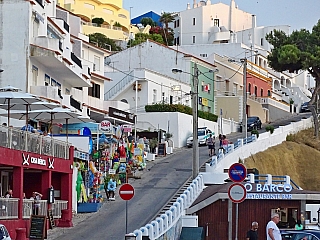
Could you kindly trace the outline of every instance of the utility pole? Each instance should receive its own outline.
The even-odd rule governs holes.
[[[192,106],[193,112],[193,156],[192,175],[192,176],[194,180],[197,176],[199,172],[199,156],[198,137],[198,81],[199,81],[198,77],[199,71],[198,73],[198,68],[196,63],[194,63],[193,85],[192,102],[193,108]]]
[[[247,88],[246,90],[247,84],[247,58],[243,58],[245,59],[241,59],[241,61],[243,64],[243,111],[242,126],[242,130],[244,130],[245,134],[245,140],[247,137],[247,116],[246,112],[247,100]]]

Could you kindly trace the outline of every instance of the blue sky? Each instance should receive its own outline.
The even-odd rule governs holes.
[[[320,10],[320,0],[235,0],[236,4],[241,10],[257,15],[257,26],[291,25],[291,30],[305,28],[311,30],[313,26],[317,23],[320,18],[319,10]],[[151,0],[123,0],[123,7],[130,12],[130,7],[132,7],[131,12],[133,18],[149,11],[153,11],[159,14],[163,11],[168,12],[175,12],[185,10],[188,2],[192,7],[193,0],[157,0],[159,1]],[[221,2],[229,5],[231,0],[211,0],[212,3],[216,3]]]

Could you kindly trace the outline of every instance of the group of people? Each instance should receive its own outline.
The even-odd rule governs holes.
[[[209,155],[210,157],[216,155],[215,150],[215,136],[212,136],[212,134],[209,134],[209,137],[207,139],[207,144],[209,151]],[[228,151],[228,144],[230,143],[226,136],[226,135],[219,134],[219,149],[222,149],[224,153],[227,153]]]
[[[271,215],[271,219],[268,223],[266,227],[267,240],[282,240],[281,234],[279,229],[277,225],[279,222],[280,221],[278,212]],[[258,223],[256,222],[252,222],[251,227],[251,229],[247,232],[246,239],[247,240],[258,240]],[[303,228],[303,223],[302,225],[301,220],[298,219],[296,224],[295,225],[295,229],[298,230],[302,230]],[[300,240],[308,240],[306,239],[308,238],[304,237]]]
[[[33,200],[33,215],[39,215],[40,211],[40,207],[41,207],[40,201],[43,195],[41,193],[37,192],[33,192],[31,198],[30,196],[30,200]],[[12,189],[9,189],[5,194],[5,198],[11,198],[13,197],[13,193]],[[23,198],[26,199],[26,196],[24,192],[23,194]]]

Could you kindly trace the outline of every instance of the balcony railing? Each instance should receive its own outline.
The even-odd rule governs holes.
[[[55,218],[61,218],[61,210],[67,209],[67,205],[68,201],[59,200],[55,200],[51,207],[53,216]],[[23,218],[28,220],[33,213],[34,201],[31,199],[23,199]],[[47,215],[48,208],[47,201],[48,200],[40,200],[40,207],[38,213],[38,215]]]
[[[18,203],[19,199],[15,198],[0,198],[0,219],[17,219],[18,217]]]
[[[40,135],[35,133],[27,132],[29,131],[18,130],[1,126],[0,129],[0,146],[12,149],[25,151],[60,158],[69,159],[69,145],[65,142],[54,139],[52,137]]]
[[[73,62],[77,64],[81,69],[82,67],[81,61],[72,51],[71,53],[71,58]]]

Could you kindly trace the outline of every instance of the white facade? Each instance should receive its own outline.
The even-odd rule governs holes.
[[[162,102],[166,103],[181,104],[191,106],[191,100],[190,95],[185,94],[190,92],[191,88],[190,84],[147,69],[135,69],[128,73],[116,72],[111,72],[105,73],[115,82],[105,82],[105,89],[110,89],[110,90],[105,97],[118,101],[127,102],[129,105],[129,112],[144,112],[144,106]],[[126,84],[123,84],[120,91],[117,87],[118,82],[117,79],[125,79]],[[138,90],[135,89],[137,83]]]
[[[227,40],[229,42],[232,38],[230,31],[235,32],[245,29],[251,28],[252,26],[251,14],[238,9],[234,1],[234,0],[228,5],[221,3],[211,4],[211,1],[201,1],[197,3],[196,0],[194,0],[193,7],[191,9],[189,4],[186,10],[180,12],[175,15],[174,28],[174,37],[178,45],[201,44],[213,43]]]

